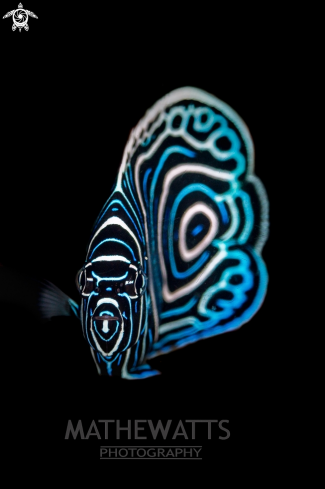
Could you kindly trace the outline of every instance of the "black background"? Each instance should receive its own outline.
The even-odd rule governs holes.
[[[86,428],[93,419],[132,419],[173,420],[174,428],[180,419],[228,419],[231,436],[227,441],[218,440],[219,431],[213,429],[211,441],[201,430],[197,443],[203,446],[203,460],[199,462],[165,462],[176,464],[201,464],[200,470],[217,474],[244,461],[249,471],[270,458],[270,446],[279,435],[275,418],[285,406],[281,400],[285,389],[281,363],[282,345],[274,333],[279,329],[278,303],[284,298],[279,293],[280,273],[277,216],[281,214],[281,200],[278,194],[284,184],[276,177],[276,163],[281,165],[278,111],[284,84],[282,54],[279,49],[279,23],[276,37],[265,12],[237,12],[235,7],[224,14],[218,6],[210,12],[199,6],[177,12],[162,4],[154,4],[147,10],[142,6],[115,8],[96,5],[52,6],[31,1],[23,6],[38,15],[38,19],[29,18],[29,32],[11,32],[12,18],[1,20],[2,69],[1,82],[1,229],[0,262],[4,265],[53,282],[72,298],[79,300],[74,283],[75,274],[83,263],[90,232],[95,219],[110,194],[130,130],[154,102],[173,89],[186,85],[198,87],[212,93],[235,109],[250,129],[256,152],[256,173],[264,183],[270,202],[270,235],[262,253],[270,275],[265,303],[252,320],[239,330],[209,339],[157,359],[152,363],[163,373],[160,377],[133,382],[99,377],[77,320],[62,318],[42,326],[24,311],[5,310],[2,380],[6,401],[4,417],[11,453],[21,444],[31,471],[47,462],[60,472],[70,470],[75,460],[85,470],[109,470],[99,458],[100,441],[93,437],[87,441],[64,440],[67,422],[82,420]],[[139,471],[144,461],[117,462]],[[2,15],[18,6],[6,0],[1,5]],[[176,471],[190,469],[177,466]]]

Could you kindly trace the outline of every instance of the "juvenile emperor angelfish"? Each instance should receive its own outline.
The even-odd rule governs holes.
[[[268,234],[268,201],[262,182],[254,175],[254,149],[248,129],[239,116],[228,106],[215,97],[199,89],[186,87],[171,92],[155,104],[133,130],[127,143],[114,190],[98,217],[92,232],[84,265],[77,275],[77,287],[81,295],[80,316],[84,335],[88,342],[99,373],[131,379],[148,377],[159,373],[147,364],[147,360],[205,338],[238,328],[252,317],[262,304],[267,288],[267,271],[260,254]],[[71,300],[70,305],[76,310],[77,306]]]

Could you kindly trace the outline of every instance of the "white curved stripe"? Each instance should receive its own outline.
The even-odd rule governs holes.
[[[141,155],[136,162],[135,167],[134,175],[135,179],[135,183],[136,187],[141,208],[143,215],[145,226],[145,241],[148,245],[149,241],[149,237],[146,211],[142,197],[141,188],[139,178],[140,168],[145,158],[149,156],[156,151],[156,150],[160,145],[160,141],[158,137],[155,142],[147,153]],[[151,266],[151,256],[150,247],[151,246],[147,245],[147,253],[149,266],[148,267],[148,287],[151,299],[152,309],[154,321],[154,342],[158,341],[159,331],[159,318],[156,301],[155,292],[153,281],[153,272]]]
[[[92,243],[97,236],[103,229],[109,225],[118,225],[124,229],[128,232],[135,242],[138,250],[138,254],[141,265],[143,264],[142,261],[142,255],[138,240],[134,234],[130,229],[124,222],[124,221],[119,218],[115,216],[113,216],[105,221],[102,225],[96,232],[91,240],[88,249],[87,256],[87,260],[88,258]]]
[[[261,217],[259,225],[259,237],[254,247],[256,251],[260,254],[267,239],[269,234],[269,203],[267,197],[266,191],[263,184],[259,178],[254,175],[251,175],[246,179],[253,184],[256,191],[259,197],[261,206]]]
[[[199,273],[194,279],[187,284],[172,292],[169,289],[166,278],[164,279],[162,292],[164,300],[169,303],[174,301],[192,292],[196,289],[209,277],[211,273],[216,267],[227,255],[225,248],[221,242],[220,247],[221,249]]]
[[[130,349],[127,349],[126,352],[123,362],[121,370],[121,378],[129,379],[133,379],[134,377],[128,373],[128,371],[127,366],[130,354]]]
[[[166,117],[165,110],[172,105],[187,100],[197,101],[217,109],[231,121],[239,131],[244,141],[247,153],[247,166],[248,174],[252,173],[254,169],[254,148],[252,139],[248,127],[240,116],[230,106],[213,95],[203,90],[193,87],[182,87],[169,93],[159,100],[146,112],[144,117],[139,121],[135,128],[131,131],[130,136],[125,147],[119,172],[118,181],[118,186],[120,186],[122,176],[125,170],[126,163],[139,146],[146,138],[150,136]],[[158,118],[152,126],[147,132],[148,125]]]
[[[145,307],[146,313],[146,320],[147,322],[148,307],[143,306],[146,300],[146,294],[145,294],[139,299],[140,307],[140,316],[139,323],[138,332],[135,344],[138,342],[142,328],[143,311],[144,307]]]
[[[203,202],[197,202],[187,209],[184,213],[181,218],[179,229],[179,241],[178,245],[181,258],[185,261],[188,262],[198,257],[203,251],[211,243],[217,232],[219,227],[219,221],[214,211],[207,205]],[[204,237],[197,245],[190,249],[188,249],[186,242],[186,233],[188,225],[196,214],[202,214],[206,216],[210,222],[210,226],[208,232]]]
[[[142,337],[142,341],[140,346],[141,348],[140,358],[139,362],[140,366],[144,361],[146,352],[146,345],[149,328],[148,326],[147,315],[146,317],[146,325],[144,333]],[[147,307],[146,309],[148,309]]]
[[[114,305],[119,309],[119,303],[115,300],[111,298],[103,298],[98,300],[96,310],[98,306],[104,303],[110,303]],[[95,310],[94,313],[95,315]]]
[[[138,214],[134,207],[134,205],[131,205],[131,204],[125,193],[121,188],[120,191],[122,193],[123,197],[128,205],[128,209],[131,210],[136,220],[138,225],[139,230],[140,234],[142,229],[142,225],[140,222]],[[127,173],[126,174],[126,178],[128,186],[129,191],[132,196],[133,199],[135,200],[131,187]],[[114,195],[116,189],[115,189],[112,195]],[[142,236],[143,238],[143,233]]]
[[[142,323],[143,311],[145,311],[144,325],[145,331],[144,337],[146,337],[148,329],[148,316],[149,306],[147,298],[147,294],[144,294],[143,299],[141,302],[141,315],[140,324],[141,326],[139,330],[139,333],[137,341],[138,341],[140,334],[142,326]],[[142,358],[141,356],[141,360],[142,362]]]
[[[98,257],[93,260],[91,260],[92,263],[100,261],[122,261],[128,263],[128,264],[131,263],[130,260],[126,259],[124,256],[118,255],[105,255]]]
[[[158,213],[158,234],[159,256],[163,256],[162,249],[162,230],[163,214],[170,186],[176,177],[185,173],[200,173],[209,177],[220,180],[229,181],[233,179],[233,175],[219,170],[215,170],[210,167],[196,163],[192,163],[190,164],[181,164],[176,166],[166,174],[163,183],[163,187],[159,204]]]
[[[189,164],[181,164],[176,166],[166,174],[163,183],[163,187],[158,209],[158,246],[159,258],[163,282],[163,297],[166,302],[171,302],[188,293],[198,287],[201,282],[197,283],[195,278],[189,284],[173,292],[170,292],[167,281],[167,271],[165,265],[162,246],[162,232],[163,214],[167,199],[170,186],[174,179],[180,175],[186,173],[200,173],[215,179],[228,180],[232,180],[232,175],[227,172],[216,170],[208,166],[197,163],[193,163]],[[220,251],[214,258],[219,257]],[[203,274],[203,271],[208,267],[205,267],[201,273]],[[205,273],[204,277],[209,276]]]

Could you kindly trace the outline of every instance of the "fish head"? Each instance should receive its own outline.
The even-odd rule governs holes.
[[[81,319],[84,335],[92,348],[108,359],[129,348],[138,341],[140,333],[147,319],[146,295],[147,283],[147,278],[140,262],[133,263],[124,256],[115,254],[116,255],[103,255],[95,256],[82,267],[77,274],[76,279],[77,288],[82,297],[81,312]]]

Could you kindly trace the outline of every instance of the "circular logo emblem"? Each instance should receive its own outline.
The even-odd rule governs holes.
[[[27,24],[28,20],[28,15],[25,9],[16,9],[13,15],[13,21],[16,26],[17,27],[21,29],[22,28]]]

